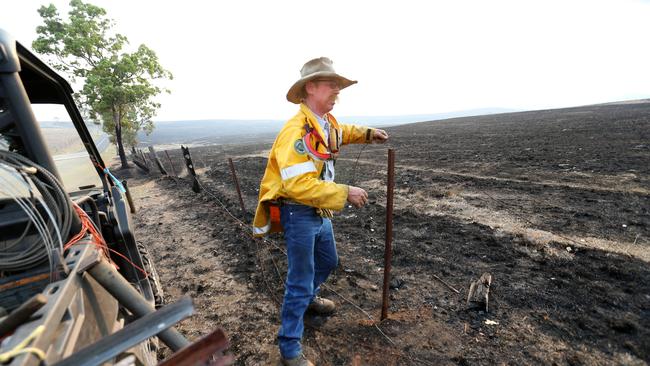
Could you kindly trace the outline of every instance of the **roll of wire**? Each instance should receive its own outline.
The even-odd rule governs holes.
[[[51,274],[55,274],[59,256],[63,253],[63,244],[70,230],[74,213],[71,203],[62,185],[54,175],[47,170],[23,156],[14,152],[0,150],[0,195],[11,198],[26,215],[27,221],[21,234],[17,237],[0,242],[0,271],[7,271],[11,272],[22,271],[35,267],[48,260]]]

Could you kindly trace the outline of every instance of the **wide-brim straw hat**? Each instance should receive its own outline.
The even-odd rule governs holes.
[[[313,59],[304,64],[301,70],[301,78],[292,85],[287,94],[287,100],[295,104],[301,104],[301,91],[306,82],[318,78],[330,78],[338,80],[341,90],[349,86],[357,83],[357,81],[346,78],[336,73],[332,65],[333,61],[326,57],[322,57]]]

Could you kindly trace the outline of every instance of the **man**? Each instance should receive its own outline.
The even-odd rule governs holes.
[[[334,237],[331,224],[332,210],[341,210],[347,201],[358,208],[366,204],[368,199],[366,191],[361,188],[334,183],[334,161],[341,145],[356,143],[386,142],[388,135],[383,130],[351,125],[340,125],[330,113],[336,102],[340,90],[357,83],[336,73],[329,58],[321,57],[307,62],[301,70],[301,77],[288,91],[287,100],[300,106],[298,113],[286,123],[278,135],[270,152],[265,174],[262,179],[254,224],[254,235],[261,236],[269,232],[283,230],[287,248],[288,268],[278,341],[283,364],[290,366],[303,366],[314,365],[303,357],[300,341],[303,333],[303,316],[308,309],[321,314],[332,314],[336,305],[331,301],[317,296],[321,285],[338,263]]]

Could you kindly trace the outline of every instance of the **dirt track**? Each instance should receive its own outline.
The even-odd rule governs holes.
[[[392,139],[389,145],[350,146],[336,164],[337,181],[369,189],[371,204],[360,210],[347,208],[334,218],[341,265],[329,281],[324,294],[339,303],[339,313],[328,319],[309,318],[304,342],[307,355],[321,365],[347,365],[358,354],[363,365],[514,364],[557,364],[561,365],[648,364],[650,353],[650,102],[520,113],[415,124],[388,129]],[[192,149],[202,184],[210,193],[194,194],[187,179],[137,175],[129,181],[140,209],[135,218],[137,238],[150,244],[169,300],[188,294],[194,298],[198,314],[179,326],[192,340],[219,326],[227,330],[238,365],[276,364],[278,355],[275,343],[286,263],[279,236],[264,242],[250,239],[247,228],[255,205],[258,185],[266,163],[263,152],[271,146],[231,145]],[[384,237],[386,150],[389,146],[397,151],[393,273],[389,319],[379,323]],[[489,271],[494,277],[489,313],[465,306],[469,282]],[[235,161],[248,213],[241,214],[226,159],[229,155]],[[438,276],[462,292],[457,295],[433,277]],[[174,152],[175,169],[180,169],[180,152]]]

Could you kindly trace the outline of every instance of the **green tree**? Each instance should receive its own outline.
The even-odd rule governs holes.
[[[57,69],[71,74],[72,78],[80,78],[85,81],[80,92],[76,94],[79,102],[85,106],[92,118],[100,118],[103,123],[103,130],[111,136],[111,140],[117,145],[122,167],[128,167],[124,145],[136,145],[137,131],[144,130],[148,135],[154,128],[152,120],[160,106],[153,98],[161,93],[169,91],[153,84],[155,80],[172,79],[172,74],[161,66],[155,52],[143,44],[133,53],[122,52],[128,41],[124,35],[111,33],[114,22],[106,16],[106,12],[103,8],[77,0],[71,0],[67,21],[61,19],[55,5],[41,6],[38,11],[45,24],[37,27],[38,38],[31,44],[35,51],[55,58],[54,65]]]

